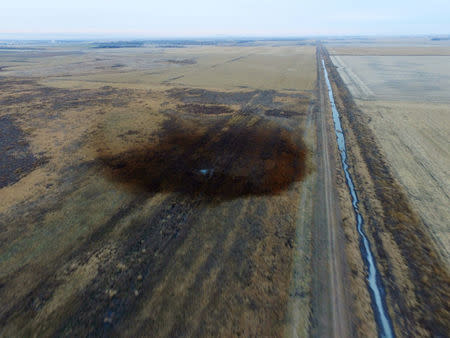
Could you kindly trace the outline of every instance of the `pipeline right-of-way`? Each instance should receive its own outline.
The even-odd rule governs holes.
[[[372,306],[378,327],[379,336],[388,338],[395,337],[390,317],[387,309],[384,289],[382,283],[380,274],[377,268],[375,258],[371,249],[370,243],[364,231],[364,221],[358,207],[359,201],[356,192],[354,183],[350,174],[347,162],[347,153],[344,134],[343,133],[339,113],[335,104],[332,88],[328,77],[328,73],[326,69],[324,60],[322,59],[322,65],[328,90],[329,98],[332,110],[332,116],[334,123],[335,132],[342,165],[345,175],[346,182],[350,193],[357,225],[357,230],[359,234],[361,243],[360,247],[363,260],[366,265],[368,271],[367,282],[372,301]]]

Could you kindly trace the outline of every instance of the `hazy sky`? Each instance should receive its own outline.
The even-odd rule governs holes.
[[[42,35],[71,34],[82,36],[184,37],[193,36],[302,36],[306,35],[377,34],[389,35],[420,34],[450,34],[450,0],[386,0],[360,1],[344,0],[335,1],[329,0],[280,0],[276,1],[260,0],[228,0],[224,1],[202,0],[79,0],[72,1],[55,0],[0,0],[0,37],[6,37],[12,33]]]

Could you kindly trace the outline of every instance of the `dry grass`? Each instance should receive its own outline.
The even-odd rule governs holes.
[[[311,93],[297,90],[308,88],[315,79],[315,70],[293,71],[287,69],[292,61],[296,70],[306,65],[314,67],[314,54],[295,61],[300,52],[311,53],[307,47],[290,47],[278,53],[270,48],[252,50],[263,55],[251,60],[259,70],[268,67],[269,85],[265,76],[247,80],[255,87],[264,82],[269,88],[300,83],[295,91],[263,91],[259,88],[234,90],[174,89],[170,83],[157,83],[164,78],[146,77],[144,67],[120,73],[134,62],[151,66],[153,54],[148,50],[138,51],[134,58],[123,51],[91,51],[113,58],[115,64],[126,60],[124,67],[95,70],[93,75],[81,75],[96,67],[94,55],[33,56],[34,66],[17,66],[11,76],[0,80],[1,116],[8,116],[23,132],[20,141],[27,144],[31,153],[43,155],[49,160],[28,173],[24,172],[19,181],[0,189],[0,272],[0,326],[4,335],[73,335],[153,332],[157,335],[260,335],[281,336],[286,326],[286,314],[291,280],[298,213],[311,214],[310,205],[306,202],[299,211],[302,183],[294,180],[275,194],[234,196],[212,204],[201,195],[195,196],[178,191],[136,191],[125,188],[106,175],[97,155],[113,150],[115,154],[122,154],[137,146],[158,144],[162,124],[172,116],[200,119],[208,126],[219,125],[231,131],[243,121],[250,127],[259,123],[272,125],[284,140],[301,137]],[[214,77],[230,70],[241,72],[240,59],[224,65],[226,61],[242,55],[245,49],[214,50],[210,47],[166,52],[160,66],[171,77],[181,70],[193,69],[190,85],[233,88],[247,77],[219,80]],[[75,78],[80,88],[44,87],[43,83],[61,84],[63,68]],[[211,144],[226,147],[227,139],[208,134],[212,139]],[[223,64],[217,74],[206,69],[220,59]],[[288,116],[272,116],[265,111],[292,111]],[[247,158],[243,155],[234,166],[246,168]],[[287,78],[275,74],[275,68],[287,61],[282,72]],[[100,82],[103,78],[117,77],[117,84]],[[42,77],[48,69],[58,73],[57,77]],[[210,130],[198,123],[198,133]],[[20,71],[36,77],[20,78]],[[75,64],[91,57],[90,61],[82,66]],[[301,310],[310,313],[306,302]],[[197,63],[180,61],[193,58]],[[303,224],[311,224],[308,215]],[[252,148],[249,138],[246,150]],[[308,255],[307,242],[303,248]],[[274,62],[270,70],[270,56]]]
[[[260,45],[243,47],[204,46],[168,49],[151,47],[139,48],[132,51],[121,50],[82,49],[82,54],[70,54],[62,56],[46,57],[47,52],[43,51],[35,57],[28,59],[24,53],[16,55],[6,54],[0,55],[0,60],[6,68],[0,73],[6,76],[27,76],[40,77],[45,85],[63,88],[97,88],[111,84],[117,87],[151,89],[166,88],[170,86],[179,86],[226,90],[238,90],[244,87],[255,89],[267,89],[296,91],[313,90],[315,86],[316,73],[315,60],[315,48],[311,46],[289,46],[273,47]],[[23,58],[25,62],[17,62],[17,58]]]

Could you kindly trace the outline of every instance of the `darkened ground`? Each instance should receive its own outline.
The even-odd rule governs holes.
[[[2,193],[9,203],[0,215],[0,325],[3,335],[105,335],[116,334],[168,336],[189,335],[282,335],[285,323],[301,180],[309,173],[308,152],[301,137],[309,99],[307,95],[284,94],[273,91],[223,92],[194,89],[176,89],[158,92],[104,88],[93,90],[67,90],[46,88],[32,81],[14,83],[5,77],[2,81],[11,85],[2,87],[0,125],[2,129],[0,145],[5,154],[0,160]],[[165,102],[161,109],[148,108],[145,103],[156,100]],[[282,103],[278,98],[290,99],[289,103]]]

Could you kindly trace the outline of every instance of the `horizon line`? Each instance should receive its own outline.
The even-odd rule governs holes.
[[[30,41],[37,40],[82,40],[89,39],[93,40],[108,39],[124,39],[145,41],[164,40],[190,40],[194,39],[207,40],[221,40],[244,39],[250,39],[255,40],[262,39],[266,40],[271,39],[287,39],[328,38],[361,38],[388,37],[395,38],[399,37],[403,38],[408,37],[450,37],[450,33],[425,33],[403,34],[381,34],[377,33],[367,34],[348,33],[340,34],[276,34],[272,35],[268,34],[230,35],[225,34],[207,35],[162,35],[158,36],[154,35],[119,33],[57,33],[53,32],[43,33],[29,33],[19,32],[15,33],[11,32],[5,33],[0,31],[0,40],[26,40]]]

